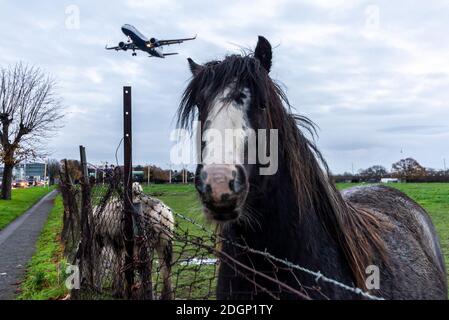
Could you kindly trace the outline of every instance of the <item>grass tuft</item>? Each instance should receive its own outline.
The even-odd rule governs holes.
[[[21,292],[17,299],[22,300],[41,300],[58,299],[64,297],[67,293],[65,286],[65,275],[64,271],[67,265],[63,255],[63,247],[60,240],[60,236],[62,228],[63,205],[61,196],[57,196],[55,200],[55,205],[49,215],[48,219],[38,240],[36,246],[36,252],[32,258],[28,266],[25,278],[21,285]]]
[[[46,194],[53,190],[53,188],[41,187],[32,187],[34,188],[20,189],[12,189],[12,200],[0,200],[0,230],[4,229],[7,225],[23,214],[42,198]]]

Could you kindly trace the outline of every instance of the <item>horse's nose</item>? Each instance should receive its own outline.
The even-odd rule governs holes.
[[[237,201],[240,195],[245,189],[247,185],[247,180],[244,168],[240,165],[200,165],[197,169],[195,183],[196,187],[204,202],[212,204],[215,206],[227,206],[234,205]]]

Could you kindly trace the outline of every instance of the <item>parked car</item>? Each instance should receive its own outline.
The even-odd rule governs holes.
[[[47,185],[46,181],[40,180],[42,181],[35,181],[35,186],[45,186]]]
[[[34,178],[28,178],[27,183],[28,181],[28,186],[35,186],[36,184],[36,182]]]
[[[28,186],[28,181],[24,180],[18,180],[12,185],[16,188],[27,188]]]

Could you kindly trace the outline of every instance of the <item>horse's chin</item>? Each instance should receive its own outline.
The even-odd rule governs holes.
[[[238,208],[213,208],[205,206],[204,206],[203,210],[206,217],[209,221],[213,221],[214,222],[224,224],[222,223],[231,222],[237,220],[240,215],[242,209]]]

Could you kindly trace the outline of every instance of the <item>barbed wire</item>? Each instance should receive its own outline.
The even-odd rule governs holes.
[[[162,205],[178,217],[200,228],[205,232],[206,232],[212,237],[219,238],[220,240],[237,247],[245,251],[263,256],[272,260],[283,264],[290,268],[295,269],[308,274],[315,277],[315,282],[323,281],[336,286],[343,289],[364,297],[371,300],[384,300],[384,298],[376,296],[364,291],[359,288],[350,286],[336,280],[328,277],[321,272],[320,271],[316,272],[306,268],[293,263],[287,260],[276,257],[268,252],[266,251],[262,251],[246,246],[240,244],[216,234],[213,233],[202,225],[197,222],[191,218],[179,213],[175,212],[168,207],[163,204]]]
[[[151,198],[164,210],[168,210],[172,215],[189,223],[208,235],[206,241],[200,237],[189,234],[188,230],[183,230],[177,222],[175,232],[166,226],[168,225],[150,216],[142,216],[141,222],[151,227],[158,223],[160,229],[159,234],[151,235],[151,239],[145,233],[141,240],[142,235],[135,236],[138,242],[148,241],[146,245],[152,246],[149,240],[161,237],[162,232],[171,241],[177,240],[178,255],[173,265],[177,264],[176,277],[176,288],[181,290],[184,285],[186,295],[190,298],[194,287],[201,286],[203,280],[209,282],[209,286],[206,292],[195,293],[210,299],[210,291],[213,286],[212,282],[216,277],[216,271],[215,267],[219,261],[226,264],[261,291],[276,299],[276,294],[263,286],[243,271],[248,271],[259,278],[264,279],[278,286],[281,293],[282,289],[304,299],[310,299],[306,291],[303,292],[294,287],[278,280],[275,271],[272,276],[243,263],[227,253],[217,249],[216,244],[224,242],[240,249],[245,253],[252,253],[263,257],[272,264],[274,271],[280,268],[274,262],[281,264],[286,267],[279,270],[290,271],[302,290],[307,289],[315,290],[326,298],[319,288],[303,286],[296,277],[294,269],[314,277],[316,283],[322,281],[367,299],[374,300],[384,300],[383,298],[375,296],[359,288],[348,285],[327,276],[319,271],[314,271],[286,260],[275,256],[267,251],[258,250],[226,238],[216,232],[215,233],[194,219],[183,214],[176,212],[157,199],[151,197],[144,192],[138,192],[142,196]],[[97,215],[95,219],[102,219],[100,213],[105,210],[105,205],[110,201],[115,201],[123,206],[122,202],[127,194],[123,192],[123,184],[114,183],[114,181],[121,181],[122,175],[113,170],[103,169],[89,163],[90,167],[112,175],[108,188],[91,189],[91,202]],[[199,272],[200,269],[209,265],[214,266],[213,276],[209,275],[202,276]],[[188,278],[188,283],[178,283],[181,276],[188,277],[188,275],[180,274],[184,272],[192,272],[192,278]],[[108,273],[114,273],[114,262],[103,261],[103,266],[112,270]],[[150,266],[153,262],[153,255],[146,261],[135,261],[143,265]],[[119,273],[134,266],[122,264]],[[156,273],[156,289],[160,280],[159,274],[160,266]],[[119,211],[118,216],[123,215],[123,207],[112,208]],[[120,218],[116,222],[113,218],[108,224],[120,224]],[[219,258],[218,260],[209,258],[206,252]],[[112,252],[106,252],[106,259],[111,259]],[[160,215],[162,211],[154,210]],[[94,225],[100,222],[93,220]],[[123,229],[121,235],[123,239]],[[100,293],[102,288],[100,284]]]
[[[263,251],[251,248],[251,247],[242,245],[215,233],[212,232],[202,225],[193,219],[182,214],[174,211],[162,202],[158,201],[161,206],[169,211],[173,214],[199,228],[210,236],[215,241],[218,239],[241,249],[247,252],[260,255],[272,260],[283,264],[291,269],[295,269],[315,277],[315,282],[317,283],[321,280],[324,282],[331,284],[348,291],[371,300],[384,300],[384,298],[372,295],[368,292],[366,292],[359,288],[350,286],[339,281],[326,276],[320,271],[314,271],[291,262],[285,259],[278,258],[267,251]],[[218,250],[216,253],[221,254]]]

